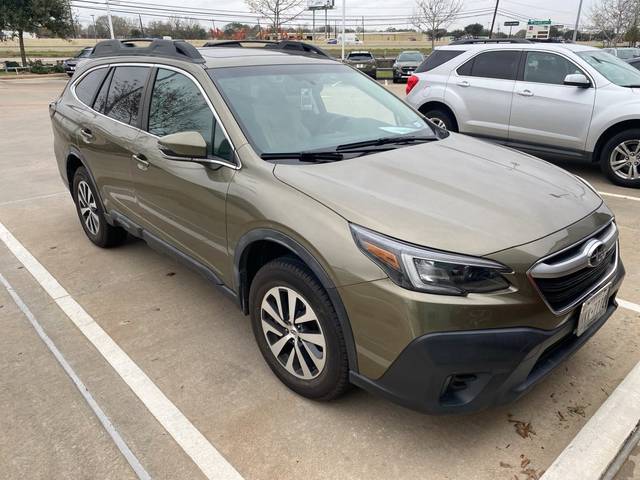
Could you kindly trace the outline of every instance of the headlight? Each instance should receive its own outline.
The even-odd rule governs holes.
[[[455,295],[463,296],[469,293],[488,293],[507,289],[511,286],[502,274],[513,273],[511,269],[497,262],[486,259],[444,252],[411,245],[374,232],[359,226],[351,225],[351,231],[360,250],[383,269],[393,282],[404,288],[436,294]]]

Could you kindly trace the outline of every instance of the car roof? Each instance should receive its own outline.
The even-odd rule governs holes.
[[[269,49],[245,47],[241,48],[233,47],[220,47],[210,48],[205,47],[196,49],[204,59],[206,68],[259,65],[310,64],[332,64],[336,62],[335,60],[326,58],[286,53],[285,51]]]
[[[359,51],[353,51],[349,52],[349,55],[354,54],[367,54],[371,55],[371,52],[369,51],[361,50]]]
[[[568,43],[548,43],[537,42],[533,43],[529,43],[499,44],[495,43],[491,44],[472,44],[450,45],[439,47],[437,47],[437,50],[454,50],[477,51],[502,49],[509,50],[538,50],[559,51],[568,50],[576,52],[581,51],[598,50],[597,48],[578,44]]]

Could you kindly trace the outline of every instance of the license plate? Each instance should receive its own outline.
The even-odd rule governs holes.
[[[356,67],[359,68],[364,68],[364,64],[357,64]]]
[[[604,314],[607,308],[611,284],[608,284],[597,292],[591,295],[582,305],[576,331],[576,335],[579,336],[583,334],[592,324]]]

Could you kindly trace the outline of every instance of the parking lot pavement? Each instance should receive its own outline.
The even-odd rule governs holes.
[[[356,389],[334,403],[317,403],[301,398],[283,387],[264,363],[253,340],[249,322],[230,301],[200,277],[135,240],[111,251],[96,248],[84,237],[68,192],[64,191],[53,156],[47,103],[56,97],[66,82],[58,80],[0,82],[0,129],[3,133],[0,166],[0,222],[44,267],[215,449],[246,479],[397,478],[534,478],[547,468],[640,358],[640,315],[621,308],[586,346],[519,402],[477,414],[461,416],[425,416],[394,405]],[[0,431],[0,464],[9,466],[7,478],[128,478],[134,475],[103,429],[11,299],[0,289],[0,317],[5,335],[0,336]],[[114,369],[14,255],[0,241],[0,270],[75,370],[136,457],[153,478],[203,478],[201,470],[135,391]],[[640,228],[635,200],[607,196],[606,201],[616,213],[622,236],[622,253],[629,273],[621,297],[640,304],[639,255],[634,241]],[[640,197],[637,192],[611,186],[590,167],[568,166],[590,180],[600,190],[619,195]]]

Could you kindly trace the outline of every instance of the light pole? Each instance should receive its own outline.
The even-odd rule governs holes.
[[[93,14],[91,14],[93,26],[94,28],[94,38],[96,44],[97,42],[97,30],[95,20],[95,15]]]
[[[580,0],[578,10],[575,26],[573,33],[573,42],[577,42],[577,36],[581,12],[583,1],[584,0]]]
[[[489,35],[490,40],[493,36],[493,31],[495,23],[497,12],[498,10],[499,0],[496,0],[496,3],[493,15],[491,26],[489,34]]]
[[[113,26],[111,13],[109,0],[106,0],[106,5],[108,21],[110,33],[110,37],[111,39],[115,39],[114,31]]]
[[[346,26],[346,0],[342,0],[342,54],[342,59],[344,62],[345,56],[345,42],[346,32],[345,34]]]

